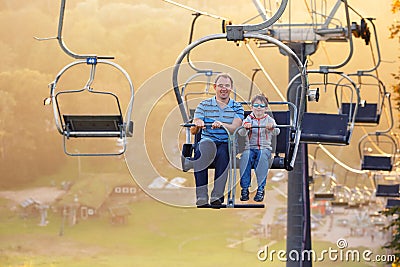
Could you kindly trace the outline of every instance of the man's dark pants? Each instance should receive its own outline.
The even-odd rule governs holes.
[[[195,148],[194,162],[194,172],[196,184],[196,194],[197,198],[208,198],[208,168],[212,163],[215,168],[214,183],[214,187],[211,193],[211,199],[214,200],[220,198],[222,203],[224,199],[224,192],[228,175],[229,167],[229,159],[228,142],[214,142],[210,140],[203,140],[199,142]]]

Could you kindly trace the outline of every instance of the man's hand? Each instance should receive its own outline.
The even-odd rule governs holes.
[[[218,121],[214,121],[211,126],[212,129],[220,128],[222,125],[222,123]]]
[[[195,118],[193,121],[193,122],[195,125],[195,127],[201,128],[205,128],[205,126],[204,121],[198,118]]]
[[[201,129],[205,128],[204,123],[204,121],[200,119],[197,118],[193,120],[193,124],[195,124],[195,126],[192,126],[190,129],[191,134],[195,135],[196,134],[201,130],[199,129]]]
[[[195,135],[195,134],[199,133],[199,132],[201,128],[202,127],[193,126],[189,128],[191,129],[190,130],[191,134]]]

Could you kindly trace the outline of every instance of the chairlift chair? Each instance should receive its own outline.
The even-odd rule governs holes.
[[[332,178],[330,175],[326,174],[319,174],[313,173],[313,179],[314,183],[313,188],[313,196],[315,201],[333,201],[335,200],[335,196],[334,189],[335,183],[333,183]],[[317,188],[316,189],[315,183],[319,180],[321,180],[321,185]]]
[[[72,52],[65,44],[62,35],[66,0],[61,0],[57,37],[49,38],[35,38],[40,41],[53,39],[57,39],[60,47],[67,55],[75,59],[75,61],[65,66],[57,75],[55,79],[50,85],[50,97],[44,100],[44,104],[52,104],[56,126],[59,132],[63,137],[64,152],[68,155],[73,156],[105,156],[120,155],[124,153],[126,149],[126,137],[131,137],[133,134],[133,123],[131,117],[134,95],[133,84],[127,72],[119,65],[107,60],[115,58],[110,56],[83,55]],[[62,114],[59,103],[59,96],[63,94],[76,94],[84,91],[95,94],[99,94],[112,96],[116,101],[118,109],[116,113],[111,115],[99,114]],[[123,118],[119,101],[117,95],[110,92],[93,90],[91,86],[94,80],[97,64],[102,64],[111,66],[121,72],[129,84],[130,94],[125,118]],[[73,153],[69,151],[66,144],[68,139],[73,138],[111,138],[109,137],[117,138],[118,141],[122,140],[123,148],[117,152]],[[86,64],[90,66],[90,72],[89,79],[83,88],[75,90],[73,89],[56,92],[57,85],[62,75],[68,70],[82,64]]]
[[[400,197],[400,184],[378,184],[376,190],[376,196],[379,197]]]
[[[178,59],[173,72],[173,80],[174,90],[184,123],[190,122],[190,116],[187,115],[191,112],[186,110],[185,106],[182,101],[181,92],[178,85],[178,76],[179,68],[183,59],[192,49],[201,44],[210,41],[220,39],[226,39],[230,40],[229,34],[213,34],[215,35],[208,36],[191,43],[181,54]],[[303,69],[303,65],[293,51],[277,40],[271,37],[254,33],[244,33],[243,38],[260,39],[265,39],[281,48],[285,50],[288,55],[292,57],[301,70],[299,76],[302,82],[302,89],[300,93],[305,100],[305,88],[307,88],[307,82],[305,69]],[[296,118],[293,119],[293,124],[294,130],[289,134],[291,146],[289,152],[290,158],[285,159],[287,163],[285,167],[287,169],[293,169],[295,157],[297,153],[297,149],[300,139],[299,137],[300,133],[299,129],[302,117],[301,112],[297,111]],[[182,154],[182,160],[183,170],[188,170],[191,168],[190,163],[190,158],[193,150],[193,146],[187,137],[187,142],[183,145]],[[288,113],[284,114],[277,114],[277,118],[287,122],[287,117]],[[300,103],[300,110],[304,110],[304,103]],[[281,135],[287,137],[287,133]],[[289,142],[285,142],[286,145]],[[284,149],[280,149],[282,152]]]
[[[359,153],[361,160],[361,170],[380,171],[392,171],[393,165],[397,150],[397,146],[396,141],[392,136],[386,133],[382,132],[376,132],[372,133],[369,133],[360,138],[359,145]]]
[[[335,192],[334,190],[337,184],[335,176],[333,174],[334,168],[336,164],[333,164],[332,169],[330,173],[321,172],[317,170],[317,154],[319,147],[314,150],[313,161],[310,172],[311,174],[309,178],[310,192],[312,192],[313,198],[316,201],[335,201]],[[316,183],[320,183],[317,186]]]
[[[293,145],[292,156],[289,160],[289,165],[293,168],[300,139],[300,126],[305,108],[305,98],[307,86],[307,77],[306,68],[296,54],[287,46],[278,40],[269,36],[257,33],[257,31],[267,28],[277,21],[283,13],[288,2],[287,0],[283,0],[277,12],[269,19],[259,24],[249,25],[251,24],[237,25],[227,25],[222,34],[215,34],[207,36],[192,42],[187,46],[177,58],[173,72],[172,79],[173,86],[178,105],[182,116],[184,126],[188,127],[190,121],[187,110],[185,109],[178,84],[178,75],[181,63],[186,56],[196,47],[209,41],[223,39],[234,42],[244,41],[246,39],[253,39],[266,41],[277,46],[291,58],[298,67],[301,78],[302,87],[300,91],[301,99],[298,110],[298,113],[294,123],[295,129],[292,140],[294,140]],[[235,203],[235,183],[228,183],[228,186],[232,186],[228,192],[228,203],[225,207],[233,208],[238,207]],[[189,155],[193,148],[191,144],[185,143],[183,149],[183,163],[187,162],[187,155]],[[227,179],[232,179],[232,171],[236,174],[236,170],[230,166],[230,174]],[[245,203],[240,207],[248,207]],[[234,153],[230,153],[231,157]]]
[[[335,197],[335,199],[331,201],[331,205],[334,206],[341,207],[345,207],[349,205],[349,201],[351,196],[351,189],[344,185],[336,185],[333,190]]]
[[[221,127],[226,131],[228,135],[228,146],[230,161],[229,159],[229,163],[228,182],[227,180],[228,187],[228,191],[227,204],[215,205],[211,205],[209,204],[198,206],[198,208],[214,208],[218,209],[223,208],[263,208],[266,206],[263,204],[235,204],[235,200],[236,182],[237,179],[236,174],[236,152],[235,150],[237,141],[235,137],[237,134],[237,129],[232,135],[226,127]],[[183,168],[193,168],[193,156],[185,157],[185,155],[182,155],[182,162]],[[182,153],[186,152],[193,153],[194,149],[194,145],[184,144],[184,150],[186,149],[188,151],[182,151]],[[188,128],[196,125],[189,123],[181,125]],[[205,126],[207,127],[211,127],[211,123],[206,123]],[[208,168],[210,169],[216,167],[211,164]],[[201,137],[196,137],[197,141],[198,143]],[[199,133],[195,134],[199,136]]]
[[[302,123],[302,129],[300,139],[301,142],[310,143],[316,143],[336,145],[348,145],[350,141],[354,127],[355,118],[354,111],[350,114],[315,112],[308,112],[304,112]],[[316,74],[320,76],[322,75],[323,81],[319,82],[309,82],[309,87],[317,87],[321,90],[320,86],[322,86],[325,91],[330,87],[334,86],[336,98],[344,94],[345,89],[349,90],[349,97],[356,113],[358,108],[359,96],[359,92],[353,81],[346,75],[340,72],[313,70],[309,70],[307,74]],[[339,86],[335,83],[329,81],[329,76],[333,75],[338,75],[349,82],[348,84]],[[299,76],[297,74],[289,83],[288,96],[292,87],[291,86]],[[338,105],[337,100],[335,105]]]
[[[388,97],[384,83],[376,75],[370,74],[375,71],[376,71],[379,66],[381,61],[381,57],[378,37],[376,32],[376,28],[372,18],[368,18],[369,21],[373,27],[373,34],[375,37],[375,43],[377,54],[377,59],[374,58],[375,65],[372,68],[364,70],[358,70],[356,73],[348,74],[349,77],[357,77],[357,85],[360,89],[360,93],[368,94],[368,96],[373,96],[373,101],[362,101],[359,106],[356,114],[355,123],[365,125],[375,125],[379,124],[384,105],[385,97]],[[359,27],[354,23],[352,31],[354,36],[363,38],[368,46],[369,44],[371,31],[370,33],[366,20],[362,17],[361,23]],[[341,102],[341,110],[342,114],[350,114],[354,108],[353,104],[346,102]],[[390,98],[388,98],[389,109],[391,109]]]
[[[318,201],[324,200],[333,201],[335,198],[335,196],[333,192],[326,191],[328,192],[315,192],[314,195],[314,199]]]
[[[386,207],[387,209],[395,207],[399,207],[400,205],[400,199],[390,198],[388,198],[387,201]]]
[[[351,189],[351,195],[347,208],[351,209],[355,208],[359,208],[365,204],[364,196],[360,190],[356,187]]]
[[[278,137],[282,134],[283,140],[277,140],[278,145],[281,141],[283,145],[277,146],[277,150],[275,151],[275,155],[271,162],[271,168],[286,168],[289,166],[287,160],[286,155],[284,159],[280,154],[284,152],[285,156],[290,150],[288,144],[289,134],[290,130],[293,130],[294,126],[290,124],[295,116],[296,112],[296,108],[291,102],[270,102],[270,105],[279,105],[286,104],[292,108],[288,111],[278,111],[279,116],[289,121],[289,124],[281,125],[276,126],[282,128],[280,135]],[[239,137],[238,132],[244,127],[239,127],[233,134],[229,134],[230,138],[229,139],[230,155],[231,159],[230,164],[230,171],[228,187],[228,204],[217,207],[221,208],[233,206],[237,208],[259,208],[265,206],[262,204],[235,204],[234,200],[234,195],[236,184],[237,177],[236,176],[236,169],[238,168],[237,147]],[[195,135],[193,144],[187,143],[183,145],[181,160],[182,158],[182,167],[185,172],[193,168],[193,159],[194,148],[199,141],[200,141],[201,131]],[[184,124],[183,126],[189,128],[195,124]],[[201,207],[204,208],[211,207],[209,204]],[[210,164],[209,168],[214,168],[214,166]],[[231,193],[233,196],[229,197]],[[290,113],[292,117],[289,117]]]
[[[386,94],[388,99],[389,107],[389,115],[390,113],[389,125],[387,129],[365,134],[365,135],[360,138],[359,145],[359,154],[362,161],[361,164],[361,170],[382,171],[391,171],[396,158],[397,152],[398,151],[396,139],[389,133],[393,127],[394,123],[393,113],[392,113],[390,101],[390,94]]]
[[[271,114],[280,129],[280,134],[276,138],[275,144],[276,142],[275,150],[273,151],[274,155],[271,161],[270,169],[282,169],[291,170],[289,159],[291,158],[291,153],[293,153],[293,142],[290,141],[290,135],[295,129],[294,123],[297,111],[296,107],[290,102],[272,102],[271,100],[270,105],[288,105],[289,109],[285,111],[272,111]],[[201,130],[193,137],[193,143],[187,143],[183,144],[181,159],[182,167],[183,171],[188,171],[193,168],[193,163],[192,165],[194,148],[200,140],[201,134]],[[244,138],[239,136],[236,137],[238,147],[236,153],[241,153],[244,148]],[[245,111],[245,117],[251,112]],[[188,136],[185,140],[192,140]]]
[[[64,151],[67,155],[74,156],[109,156],[120,155],[124,153],[126,149],[126,138],[133,136],[133,122],[130,120],[131,116],[133,101],[133,85],[127,73],[118,65],[110,61],[93,58],[88,58],[85,60],[79,60],[71,63],[64,67],[57,75],[55,79],[50,86],[50,95],[53,105],[53,111],[57,129],[63,137],[63,143]],[[64,94],[77,94],[85,91],[94,94],[110,96],[114,101],[117,108],[115,114],[64,114],[60,106],[60,96]],[[120,103],[117,95],[111,92],[94,90],[91,87],[94,77],[96,66],[98,64],[105,64],[114,67],[122,73],[128,81],[131,95],[128,105],[125,120],[122,114]],[[82,152],[69,152],[67,143],[70,138],[114,138],[117,140],[122,140],[122,149],[118,151],[81,153]],[[87,64],[91,66],[90,75],[90,79],[83,88],[75,90],[73,89],[56,92],[58,82],[63,74],[71,68],[81,64]]]
[[[366,126],[373,125],[378,125],[380,121],[382,111],[384,110],[386,99],[387,105],[387,109],[390,110],[391,108],[390,93],[386,92],[385,84],[380,80],[377,76],[360,71],[355,74],[348,74],[349,77],[357,77],[358,80],[357,85],[361,94],[362,93],[370,97],[370,99],[372,95],[375,99],[369,100],[363,100],[359,103],[355,118],[356,125],[361,125]],[[352,114],[355,110],[355,105],[356,104],[342,101],[340,103],[341,108],[340,109],[341,114]],[[362,80],[368,79],[373,81],[366,82]],[[342,82],[340,80],[339,84]]]

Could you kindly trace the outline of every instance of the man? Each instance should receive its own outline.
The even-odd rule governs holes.
[[[192,130],[192,134],[202,128],[201,140],[195,149],[194,162],[194,172],[196,184],[196,198],[197,196],[196,206],[208,205],[208,168],[210,164],[214,163],[215,168],[214,181],[214,187],[211,193],[210,204],[218,206],[222,204],[224,200],[224,192],[229,170],[229,162],[230,158],[228,148],[228,134],[225,129],[232,133],[240,126],[244,117],[244,110],[240,103],[230,99],[230,94],[233,88],[233,80],[229,75],[224,73],[217,76],[214,83],[214,88],[216,92],[216,96],[202,101],[195,110],[193,122],[195,126]]]

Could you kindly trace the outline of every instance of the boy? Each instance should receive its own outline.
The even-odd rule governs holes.
[[[254,168],[256,174],[258,187],[254,199],[257,202],[262,202],[265,194],[264,190],[266,182],[272,150],[271,142],[273,135],[277,135],[281,132],[279,128],[275,128],[276,124],[275,120],[266,113],[268,105],[268,99],[262,94],[254,96],[251,102],[252,109],[252,113],[246,117],[242,124],[244,128],[248,130],[248,138],[246,138],[245,150],[242,154],[240,161],[240,176],[241,174],[240,184],[242,189],[240,200],[245,201],[249,200],[249,190],[251,179],[251,169]]]

